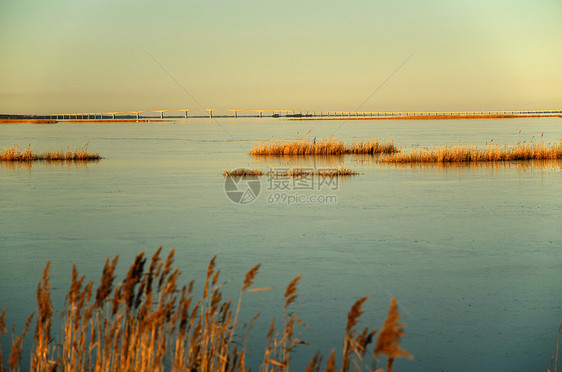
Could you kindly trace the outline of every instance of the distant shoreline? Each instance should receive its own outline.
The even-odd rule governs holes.
[[[0,124],[37,124],[55,124],[61,122],[71,122],[75,123],[86,122],[141,122],[165,122],[170,120],[156,119],[81,119],[63,120],[41,119],[0,119]]]
[[[303,115],[302,113],[281,115],[277,114],[260,116],[264,118],[268,117],[288,120],[307,121],[326,121],[335,120],[340,121],[363,120],[449,120],[472,119],[503,119],[526,118],[550,118],[555,117],[562,118],[562,113],[555,111],[556,112],[544,113],[463,113],[418,114],[412,113],[378,113],[364,116],[359,113],[337,113],[340,115],[323,115],[319,116],[308,113]],[[194,116],[187,118],[180,116],[154,117],[130,117],[102,118],[80,118],[52,118],[36,115],[12,115],[0,114],[0,124],[17,124],[21,123],[42,124],[54,124],[63,122],[72,123],[99,123],[103,122],[128,123],[136,123],[165,122],[176,119],[183,119],[187,120],[207,117],[201,116]],[[259,116],[240,116],[233,117],[236,118],[259,118]],[[216,118],[233,118],[232,116],[215,115]]]
[[[422,115],[374,117],[373,116],[367,117],[348,117],[344,116],[334,117],[310,117],[288,118],[287,120],[305,121],[312,120],[339,120],[337,121],[348,120],[447,120],[470,119],[500,119],[523,118],[534,118],[557,117],[562,118],[562,114],[555,114],[547,115],[549,114],[537,115],[503,114],[472,115],[471,115]]]
[[[0,124],[24,123],[41,124],[54,124],[58,122],[56,120],[38,119],[0,119]]]

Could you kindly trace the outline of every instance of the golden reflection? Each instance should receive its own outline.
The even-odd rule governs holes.
[[[47,160],[25,161],[6,161],[0,160],[0,168],[3,168],[11,170],[28,169],[32,169],[34,166],[39,167],[88,167],[88,165],[95,164],[99,163],[99,160]]]
[[[383,168],[399,168],[403,169],[407,168],[414,169],[433,169],[437,168],[444,169],[459,169],[478,168],[499,169],[516,168],[520,170],[541,170],[562,171],[562,159],[555,159],[553,160],[532,160],[510,161],[497,161],[475,162],[451,162],[443,163],[437,162],[397,163],[377,162]]]
[[[308,156],[290,155],[271,156],[265,155],[254,155],[251,157],[260,164],[263,164],[268,167],[285,166],[292,166],[305,168],[308,167],[336,167],[344,165],[344,156],[340,155],[334,156],[330,156],[312,155]]]

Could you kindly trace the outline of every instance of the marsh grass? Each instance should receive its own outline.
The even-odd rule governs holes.
[[[558,358],[559,353],[560,337],[562,334],[562,324],[561,324],[558,331],[557,336],[555,352],[552,356],[550,366],[550,368],[547,368],[547,372],[557,372]]]
[[[116,267],[118,259],[106,260],[100,282],[95,290],[93,282],[86,282],[73,265],[72,278],[62,314],[62,329],[59,336],[53,335],[52,328],[54,313],[50,292],[50,262],[46,267],[37,289],[37,317],[33,314],[29,317],[22,334],[17,337],[12,330],[12,349],[8,362],[8,370],[19,371],[23,351],[23,341],[31,327],[32,319],[36,319],[30,365],[32,371],[248,371],[247,354],[261,351],[246,349],[246,342],[233,342],[240,337],[239,314],[245,297],[272,288],[256,288],[254,284],[260,265],[253,266],[244,277],[237,302],[223,298],[222,290],[224,283],[220,282],[215,257],[209,263],[201,297],[194,294],[194,281],[182,286],[179,282],[180,272],[173,267],[174,250],[163,261],[160,247],[148,262],[143,253],[137,255],[124,280],[116,282]],[[395,358],[409,355],[400,349],[399,342],[404,333],[397,310],[396,300],[392,300],[388,316],[372,351],[368,351],[369,345],[374,345],[376,331],[367,327],[360,331],[356,329],[363,311],[364,297],[356,302],[349,312],[344,334],[344,345],[340,371],[372,370],[365,362],[369,354],[376,364],[378,356],[387,356],[387,367],[390,372]],[[260,371],[289,371],[292,355],[297,348],[307,343],[295,335],[295,330],[305,324],[295,313],[291,306],[297,299],[297,288],[301,277],[297,276],[287,285],[283,298],[283,317],[281,326],[272,320],[266,339]],[[315,353],[305,371],[320,371],[322,367],[322,354]],[[324,371],[335,372],[337,364],[336,354],[333,350],[325,365]],[[3,308],[0,318],[0,334],[5,334],[6,312]],[[248,333],[260,313],[249,322]],[[0,352],[0,367],[4,358]]]
[[[268,141],[259,143],[250,150],[250,155],[267,155],[271,156],[292,155],[341,155],[345,153],[344,143],[342,141],[329,137],[330,138],[316,140],[316,138],[311,141],[307,138],[299,138],[288,141]]]
[[[391,153],[399,151],[392,143],[386,143],[375,140],[356,142],[346,147],[344,142],[331,137],[318,139],[314,138],[311,142],[309,138],[299,138],[288,141],[267,141],[259,143],[251,149],[250,155],[259,156],[279,156],[296,155],[300,156],[315,155],[331,156],[335,155],[354,154],[368,154]]]
[[[0,150],[0,161],[21,162],[44,161],[83,161],[100,160],[101,156],[97,153],[89,153],[87,149],[88,143],[82,147],[79,147],[74,150],[58,151],[51,150],[40,153],[34,153],[30,145],[27,149],[20,149],[20,147],[16,145],[11,147]]]
[[[402,153],[390,155],[383,155],[378,161],[382,163],[465,163],[488,162],[528,161],[535,160],[551,160],[562,159],[562,144],[547,145],[543,143],[537,144],[522,144],[520,143],[516,146],[506,146],[502,147],[495,145],[490,145],[486,148],[469,147],[461,145],[453,146],[446,146],[430,149],[426,148],[422,149],[415,149],[407,153]]]
[[[332,177],[349,176],[358,175],[359,173],[349,169],[341,167],[343,168],[326,168],[322,169],[306,168],[294,168],[290,170],[272,170],[266,173],[268,176],[277,177],[287,177],[285,176],[294,177],[315,176]]]
[[[272,177],[293,177],[316,176],[333,177],[358,175],[359,173],[349,169],[341,167],[343,168],[325,168],[321,169],[309,168],[298,168],[278,170],[271,170],[265,173],[259,170],[239,169],[223,172],[223,177],[254,177],[266,175]]]
[[[235,177],[249,177],[262,176],[263,172],[259,170],[244,169],[240,168],[241,169],[232,170],[228,170],[223,172],[223,176],[226,177],[230,176]]]
[[[367,154],[371,155],[378,154],[384,154],[395,153],[401,151],[396,147],[394,146],[393,142],[380,142],[373,139],[369,141],[364,141],[356,142],[352,144],[346,148],[346,154]]]
[[[0,119],[0,124],[51,124],[55,124],[59,121],[47,119]]]

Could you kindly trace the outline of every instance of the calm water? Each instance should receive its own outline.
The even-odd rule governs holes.
[[[354,157],[292,161],[283,159],[253,159],[247,153],[252,145],[263,138],[290,139],[298,135],[322,138],[334,133],[345,142],[371,138],[392,140],[402,148],[463,143],[481,146],[493,139],[497,144],[515,144],[520,141],[561,141],[562,118],[454,121],[347,121],[298,121],[218,118],[218,123],[205,119],[178,120],[165,123],[62,123],[54,125],[0,125],[0,148],[11,144],[30,145],[37,151],[79,146],[89,141],[89,150],[101,153],[106,159],[86,167],[34,165],[30,168],[0,165],[0,307],[6,307],[9,324],[16,323],[19,329],[34,307],[36,286],[46,262],[52,260],[52,292],[57,310],[61,308],[70,281],[72,262],[89,279],[98,281],[106,258],[119,254],[121,278],[137,252],[176,248],[176,263],[186,284],[190,278],[202,283],[209,259],[216,254],[223,279],[235,277],[226,294],[236,297],[245,272],[256,263],[263,263],[256,286],[274,286],[273,291],[249,294],[244,300],[245,320],[258,311],[265,312],[252,330],[251,349],[260,351],[248,361],[256,366],[262,359],[261,349],[272,316],[279,318],[285,286],[297,275],[303,275],[293,312],[310,325],[299,334],[311,344],[298,351],[293,368],[298,371],[317,349],[326,353],[341,345],[348,309],[358,297],[370,296],[363,319],[367,325],[381,327],[391,296],[398,297],[407,333],[402,346],[416,357],[413,361],[399,360],[397,369],[410,371],[545,370],[554,351],[556,332],[562,319],[562,164],[552,163],[546,167],[522,166],[451,168],[418,168],[382,166],[368,158]],[[287,194],[336,196],[337,202],[324,204],[268,203],[268,197],[274,193],[267,177],[262,177],[260,197],[251,204],[237,205],[225,197],[223,170],[245,167],[264,169],[295,166],[346,166],[362,173],[338,182],[336,189],[298,190],[291,184]]]

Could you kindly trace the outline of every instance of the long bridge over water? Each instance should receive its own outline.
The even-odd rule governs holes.
[[[245,109],[195,108],[188,108],[186,109],[170,109],[148,110],[101,112],[64,113],[41,115],[37,115],[38,118],[65,120],[89,120],[120,119],[132,118],[137,120],[155,118],[175,118],[228,117],[236,118],[241,117],[310,117],[314,118],[331,117],[351,118],[362,117],[368,118],[401,117],[444,117],[453,116],[457,117],[494,116],[558,116],[562,115],[562,110],[503,111],[453,111],[431,112],[416,112],[398,111],[386,112],[364,111],[294,110],[264,109]]]

